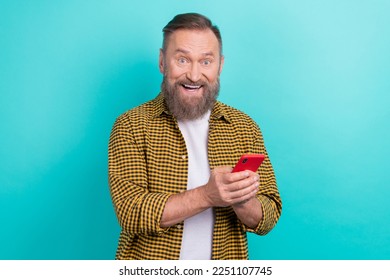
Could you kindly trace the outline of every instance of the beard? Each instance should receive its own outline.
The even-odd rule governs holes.
[[[169,83],[165,73],[163,79],[161,86],[161,90],[165,99],[165,101],[169,111],[179,120],[191,120],[198,119],[204,115],[208,111],[212,109],[218,97],[220,87],[219,76],[216,81],[212,83],[205,81],[192,82],[186,78],[181,79],[173,84]],[[203,90],[202,96],[198,97],[191,96],[191,94],[182,94],[180,90],[183,84],[194,86],[200,86]]]

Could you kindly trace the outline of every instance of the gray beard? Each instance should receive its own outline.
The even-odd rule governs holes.
[[[212,109],[217,99],[219,93],[220,85],[219,78],[212,84],[205,82],[194,83],[187,80],[178,81],[174,84],[169,84],[165,75],[164,74],[163,80],[161,86],[161,92],[163,93],[168,110],[179,120],[191,120],[198,119],[204,115],[208,111]],[[195,100],[191,100],[181,96],[180,88],[183,84],[198,85],[202,85],[204,91],[202,97]]]

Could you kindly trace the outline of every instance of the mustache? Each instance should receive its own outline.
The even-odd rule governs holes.
[[[196,119],[204,115],[207,111],[211,109],[215,103],[219,92],[219,78],[214,82],[208,82],[207,80],[201,79],[195,82],[183,76],[181,79],[174,82],[170,83],[167,76],[163,75],[163,80],[161,84],[161,91],[164,96],[166,105],[167,105],[168,109],[177,119],[190,120]],[[180,94],[181,87],[200,87],[204,88],[203,96],[201,98],[197,98],[191,102],[186,98]]]
[[[209,83],[205,81],[201,80],[200,80],[196,82],[194,82],[188,79],[183,79],[181,80],[180,80],[176,82],[175,81],[175,85],[180,86],[184,84],[184,85],[195,86],[209,86]]]

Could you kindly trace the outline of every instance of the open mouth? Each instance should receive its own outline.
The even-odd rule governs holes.
[[[182,87],[187,90],[191,91],[195,91],[201,88],[203,86],[201,85],[196,85],[182,84]]]

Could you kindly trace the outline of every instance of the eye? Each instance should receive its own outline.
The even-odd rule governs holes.
[[[187,59],[183,57],[179,57],[181,58],[177,58],[179,59],[177,60],[179,64],[186,64],[187,63]]]
[[[209,60],[203,60],[202,64],[205,66],[209,66],[211,63],[211,61]]]

